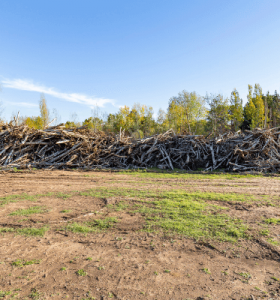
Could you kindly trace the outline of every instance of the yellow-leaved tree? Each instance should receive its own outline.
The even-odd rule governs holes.
[[[188,92],[184,90],[175,97],[173,97],[169,100],[168,115],[170,125],[178,132],[187,131],[191,134],[195,134],[197,130],[197,126],[201,120],[205,117],[206,111],[205,103],[205,99],[199,95],[195,92]]]
[[[262,90],[259,84],[255,84],[254,89],[254,96],[253,98],[252,91],[252,86],[248,84],[248,97],[247,95],[248,102],[245,107],[244,110],[245,115],[245,119],[249,121],[251,129],[253,129],[257,127],[259,127],[263,128],[264,124],[265,115],[265,111],[264,102],[262,96]]]
[[[44,94],[41,94],[41,98],[39,104],[40,112],[40,116],[42,120],[43,124],[43,129],[49,122],[49,109],[48,111],[46,100]]]

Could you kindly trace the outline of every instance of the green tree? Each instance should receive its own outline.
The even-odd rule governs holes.
[[[43,129],[48,124],[50,120],[49,119],[49,109],[48,111],[46,100],[44,94],[41,94],[41,98],[39,104],[40,112],[40,116],[42,120],[43,124]]]
[[[178,132],[183,131],[187,131],[191,134],[196,132],[197,128],[197,123],[205,117],[206,108],[205,107],[205,102],[204,98],[199,95],[195,92],[188,92],[184,90],[175,97],[172,97],[169,101],[168,114],[169,118],[169,122],[175,127]]]
[[[206,95],[205,99],[208,104],[210,108],[208,111],[207,118],[208,127],[210,131],[216,135],[221,134],[225,132],[230,129],[229,123],[230,119],[229,110],[230,106],[227,98],[225,100],[224,97],[220,94],[216,95],[212,95],[210,96]]]
[[[244,119],[243,113],[243,109],[242,100],[239,95],[238,91],[235,89],[234,89],[231,94],[229,111],[231,122],[231,126],[233,131],[235,131],[239,130],[239,127],[242,123]]]

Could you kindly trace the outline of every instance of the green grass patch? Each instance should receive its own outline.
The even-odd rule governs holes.
[[[176,233],[195,238],[214,238],[226,241],[236,241],[240,238],[248,238],[246,233],[247,227],[241,220],[232,218],[221,212],[228,208],[204,202],[209,200],[214,201],[246,201],[251,196],[229,193],[218,193],[188,192],[180,190],[175,190],[163,192],[159,191],[128,189],[123,188],[119,189],[100,188],[81,193],[84,195],[96,197],[126,196],[138,198],[139,202],[132,207],[124,208],[131,212],[136,213],[141,213],[146,220],[146,230],[151,231],[161,229],[166,232]],[[79,228],[82,231],[90,231],[93,227]],[[128,201],[121,204],[124,207],[129,205]],[[119,210],[119,204],[111,207]]]
[[[38,236],[43,237],[45,234],[49,229],[48,227],[43,227],[39,228],[21,228],[16,230],[16,232],[17,234],[22,235],[34,237]]]
[[[187,173],[183,171],[179,170],[171,171],[167,171],[154,168],[148,172],[145,170],[133,170],[123,171],[116,174],[121,174],[135,176],[145,178],[153,178],[176,179],[200,179],[198,180],[205,179],[230,179],[228,180],[237,179],[249,179],[261,177],[265,176],[261,174],[256,174],[224,173],[198,173],[200,172],[194,173]]]
[[[275,225],[280,224],[280,219],[278,218],[269,218],[271,219],[267,219],[266,218],[265,223],[270,224],[277,224]]]
[[[102,187],[93,189],[83,192],[78,193],[83,196],[89,196],[98,198],[115,197],[131,197],[141,199],[167,198],[173,199],[175,197],[182,197],[187,198],[190,200],[218,201],[227,202],[246,202],[259,201],[258,199],[251,195],[244,194],[228,193],[203,192],[199,191],[195,192],[189,192],[182,190],[176,189],[169,191],[152,190],[148,190],[125,188],[114,188],[116,189]],[[118,204],[118,206],[121,210],[126,208],[127,204],[123,201]]]
[[[17,259],[17,260],[11,263],[12,266],[21,267],[29,265],[38,264],[40,264],[41,260],[36,260],[36,259],[28,261],[24,260]]]
[[[114,217],[110,217],[108,218],[95,220],[91,222],[79,223],[74,223],[67,225],[65,229],[74,233],[88,234],[89,233],[96,232],[107,229],[111,228],[116,224],[114,223],[118,222],[116,218]]]
[[[48,210],[44,207],[38,206],[34,206],[32,207],[31,207],[27,209],[20,209],[13,212],[8,215],[12,216],[27,216],[33,214],[44,213]]]
[[[0,197],[0,206],[2,206],[12,202],[25,201],[23,200],[31,201],[35,201],[39,198],[35,197],[37,196],[25,194],[21,194],[19,195],[9,195],[4,197]]]
[[[38,237],[36,236],[43,237],[48,230],[48,228],[47,227],[37,228],[20,228],[16,229],[8,227],[2,227],[4,228],[0,228],[0,233],[10,233],[12,232],[16,234],[21,235],[33,237]]]

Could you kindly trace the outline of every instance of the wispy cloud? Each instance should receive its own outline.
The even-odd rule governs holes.
[[[38,107],[38,104],[29,103],[25,102],[14,102],[8,101],[10,102],[4,102],[8,104],[8,105],[17,106],[29,108]]]
[[[38,92],[41,93],[65,100],[65,101],[77,103],[89,106],[92,108],[97,106],[102,108],[106,104],[112,104],[116,107],[115,100],[111,99],[92,97],[84,94],[74,93],[66,93],[60,92],[51,87],[51,88],[42,85],[36,84],[29,80],[17,79],[9,80],[11,79],[3,79],[2,82],[3,87],[21,90]]]

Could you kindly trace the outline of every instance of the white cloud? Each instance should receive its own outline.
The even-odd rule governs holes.
[[[9,79],[2,80],[3,87],[21,90],[38,92],[53,96],[54,97],[62,99],[66,101],[71,102],[82,104],[89,106],[92,108],[97,106],[102,108],[105,104],[109,103],[115,106],[115,100],[111,99],[98,98],[89,96],[84,94],[74,93],[65,93],[57,91],[53,88],[46,87],[42,85],[35,84],[31,81],[28,80],[16,79],[11,80]]]
[[[29,103],[25,102],[16,102],[6,101],[5,103],[9,104],[7,105],[18,106],[25,107],[29,108],[38,107],[38,104]]]

